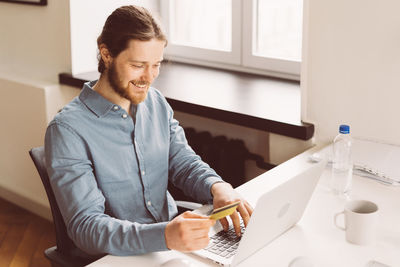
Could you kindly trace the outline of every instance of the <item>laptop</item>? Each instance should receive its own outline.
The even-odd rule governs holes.
[[[242,223],[242,238],[237,238],[231,224],[229,232],[224,232],[219,225],[219,232],[210,233],[210,244],[204,249],[192,252],[195,254],[209,259],[223,266],[236,266],[291,228],[300,220],[324,169],[327,161],[319,161],[321,162],[311,164],[291,177],[283,177],[285,181],[282,183],[262,194],[258,200],[250,220],[245,230]]]

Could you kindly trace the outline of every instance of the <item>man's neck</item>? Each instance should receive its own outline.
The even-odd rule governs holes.
[[[94,90],[105,98],[111,102],[120,106],[129,114],[131,102],[125,98],[121,97],[118,93],[115,92],[111,86],[107,77],[106,74],[101,74],[100,78],[99,79],[93,87],[93,91]]]

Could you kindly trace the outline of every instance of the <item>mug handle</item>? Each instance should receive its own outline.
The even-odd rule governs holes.
[[[336,227],[344,231],[346,230],[346,228],[341,226],[337,223],[337,218],[341,215],[343,214],[344,216],[344,211],[343,211],[339,213],[337,213],[334,217],[334,223]]]

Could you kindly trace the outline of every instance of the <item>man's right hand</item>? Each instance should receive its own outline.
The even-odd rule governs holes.
[[[210,219],[206,216],[199,215],[188,211],[176,217],[171,221],[167,225],[165,229],[165,234],[166,246],[170,249],[186,252],[197,250],[204,248],[208,245],[209,241],[208,233],[210,229],[217,221]]]

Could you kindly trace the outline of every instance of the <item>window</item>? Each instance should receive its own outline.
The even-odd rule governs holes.
[[[161,13],[169,40],[169,44],[166,50],[166,57],[174,60],[212,66],[289,78],[298,80],[300,72],[302,29],[303,0],[166,0],[162,0],[161,5]]]
[[[257,6],[254,11],[256,14],[255,23],[253,26],[255,29],[255,49],[254,54],[266,57],[279,58],[289,60],[300,61],[301,57],[301,43],[302,31],[301,27],[302,15],[302,5],[301,1],[285,0],[257,0]]]
[[[231,51],[232,29],[232,6],[230,0],[221,0],[217,1],[213,0],[204,0],[200,1],[196,0],[171,0],[170,15],[170,36],[172,43],[176,44],[216,50],[227,51]]]
[[[240,31],[236,31],[232,29],[240,28],[240,21],[235,21],[234,17],[240,17],[240,0],[162,0],[161,3],[161,11],[164,25],[169,39],[169,43],[166,52],[166,56],[170,58],[172,57],[176,60],[185,61],[185,59],[197,60],[197,63],[214,62],[233,64],[240,64]]]

